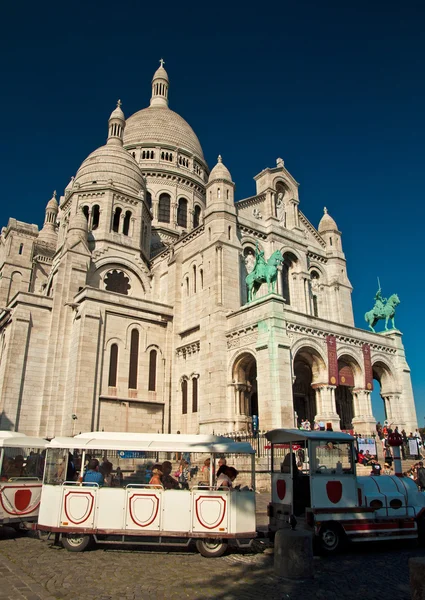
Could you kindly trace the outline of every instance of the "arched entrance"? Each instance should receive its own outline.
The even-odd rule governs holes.
[[[317,414],[316,393],[312,385],[325,380],[326,374],[326,366],[324,360],[314,348],[308,347],[304,347],[296,352],[293,365],[293,377],[294,375],[292,390],[293,394],[294,426],[299,426],[302,420],[308,419],[312,425]]]
[[[351,430],[353,427],[353,420],[355,416],[354,407],[353,390],[355,386],[355,380],[356,368],[360,369],[360,368],[351,357],[343,356],[338,359],[338,385],[335,391],[335,399],[336,411],[340,419],[340,430]]]
[[[250,424],[254,415],[259,417],[258,393],[257,386],[257,363],[255,357],[250,353],[246,352],[237,358],[233,367],[233,384],[235,391],[235,401],[234,410],[235,414],[245,418],[245,423]]]
[[[383,402],[383,411],[378,409],[377,414],[378,420],[382,423],[381,418],[381,414],[390,424],[401,425],[398,421],[398,408],[397,404],[399,396],[394,389],[394,382],[389,368],[385,363],[378,361],[373,364],[373,376],[374,380],[378,385],[374,384],[374,396],[373,401],[375,405],[376,396],[379,394]]]

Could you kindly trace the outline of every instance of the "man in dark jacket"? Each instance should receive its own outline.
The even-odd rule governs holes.
[[[419,487],[421,490],[425,490],[425,469],[423,465],[422,461],[418,463],[417,476],[417,483]]]

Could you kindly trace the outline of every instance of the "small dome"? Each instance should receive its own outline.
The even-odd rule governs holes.
[[[51,210],[58,211],[58,203],[56,199],[56,191],[54,191],[53,194],[52,198],[49,201],[46,206],[46,210],[50,209]]]
[[[156,70],[155,74],[154,72],[153,80],[152,81],[156,79],[163,79],[169,82],[169,80],[167,72],[165,69],[162,65]]]
[[[118,145],[108,144],[97,149],[86,158],[81,165],[76,175],[74,182],[84,189],[93,185],[99,185],[106,184],[111,181],[124,192],[137,195],[144,186],[142,173],[136,161],[131,154]]]
[[[114,119],[119,119],[123,121],[125,121],[125,117],[123,112],[121,108],[121,100],[117,100],[117,106],[112,112],[109,118],[109,120]]]
[[[319,224],[318,229],[319,233],[323,233],[331,231],[338,231],[338,228],[336,223],[334,219],[329,215],[326,206],[324,209],[324,214]]]
[[[232,178],[230,173],[226,166],[223,164],[221,155],[219,155],[217,163],[211,171],[209,177],[208,184],[215,180],[225,180],[232,183]]]

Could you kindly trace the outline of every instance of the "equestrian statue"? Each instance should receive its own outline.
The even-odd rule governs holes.
[[[274,293],[277,278],[278,266],[283,263],[284,259],[280,250],[276,250],[266,262],[264,256],[264,251],[259,249],[258,243],[257,241],[255,252],[255,263],[252,271],[246,276],[246,283],[248,290],[248,303],[255,299],[258,290],[263,283],[267,283],[268,293]]]
[[[378,290],[375,296],[375,304],[372,310],[365,313],[365,319],[368,324],[370,329],[375,332],[374,327],[378,321],[378,320],[385,319],[385,330],[388,331],[388,320],[391,319],[393,329],[395,329],[395,322],[394,320],[396,307],[401,303],[397,294],[393,294],[387,299],[382,296],[380,284]]]

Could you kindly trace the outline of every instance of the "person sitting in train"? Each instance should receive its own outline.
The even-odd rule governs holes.
[[[233,489],[233,483],[237,476],[238,472],[235,468],[226,465],[222,465],[217,472],[217,482],[216,480],[217,489],[223,488],[224,489]]]
[[[101,488],[104,484],[104,479],[103,475],[99,471],[99,461],[96,459],[91,459],[88,464],[87,472],[84,474],[83,481],[85,483],[97,483]]]
[[[113,465],[108,459],[106,455],[105,455],[102,462],[99,467],[99,471],[102,475],[104,479],[105,484],[109,487],[111,487],[112,479],[112,475]]]
[[[297,463],[295,454],[289,452],[285,457],[281,465],[281,472],[284,473],[290,473],[291,471],[291,455],[292,457],[292,472],[294,477],[296,477],[301,474],[297,466]]]
[[[8,471],[8,478],[13,478],[20,477],[24,476],[24,457],[21,455],[17,455],[10,463]]]
[[[162,483],[163,487],[167,490],[172,489],[179,489],[180,487],[178,482],[175,478],[171,476],[172,464],[169,460],[163,462],[161,467],[162,473]]]
[[[162,474],[162,468],[160,464],[155,464],[152,468],[152,476],[149,482],[149,485],[153,486],[154,488],[161,489],[163,488],[162,481],[163,472]]]

